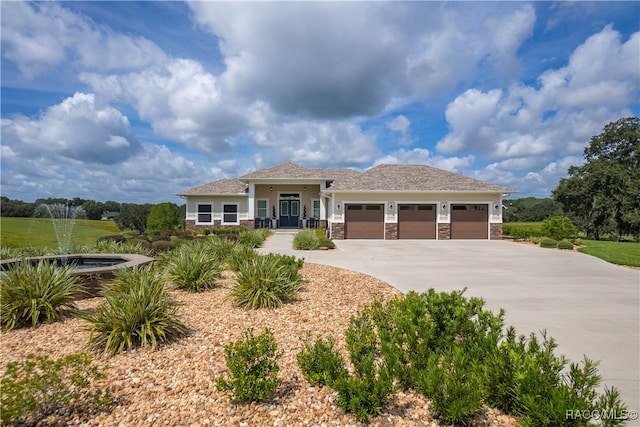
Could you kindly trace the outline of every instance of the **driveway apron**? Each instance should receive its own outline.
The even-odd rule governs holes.
[[[566,355],[571,361],[580,362],[585,355],[591,359],[600,360],[599,371],[604,385],[617,387],[630,410],[640,410],[640,271],[611,264],[594,257],[576,252],[547,249],[506,241],[466,240],[348,240],[336,241],[338,249],[330,251],[299,251],[292,248],[293,232],[284,233],[278,232],[269,238],[260,251],[293,255],[304,258],[308,262],[334,266],[364,273],[385,281],[404,293],[411,291],[423,292],[431,288],[440,291],[466,290],[465,295],[481,297],[486,301],[486,308],[496,311],[503,307],[506,311],[505,324],[514,326],[519,334],[539,333],[544,330],[558,342],[557,353]]]

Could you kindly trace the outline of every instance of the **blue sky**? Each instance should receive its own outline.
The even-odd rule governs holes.
[[[29,201],[44,197],[73,197],[136,203],[181,202],[176,192],[224,177],[232,177],[290,160],[308,167],[350,167],[363,170],[381,163],[424,163],[518,190],[514,197],[548,197],[571,165],[581,165],[583,148],[609,121],[640,114],[640,3],[636,2],[133,2],[1,2],[2,81],[2,196]]]

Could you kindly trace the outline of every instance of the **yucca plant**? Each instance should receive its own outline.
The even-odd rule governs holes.
[[[263,242],[265,240],[266,236],[263,230],[267,229],[258,229],[256,230],[242,230],[238,235],[237,243],[247,245],[256,248],[260,246]]]
[[[220,261],[216,257],[211,251],[200,245],[184,245],[172,252],[166,263],[165,268],[166,277],[173,282],[177,288],[194,292],[199,292],[214,287],[216,280],[220,277],[221,269]]]
[[[133,269],[130,273],[121,273],[112,286],[107,287],[103,292],[105,300],[98,308],[96,312],[85,317],[90,324],[89,329],[91,333],[89,343],[92,348],[113,355],[121,351],[128,350],[140,346],[148,346],[155,347],[161,343],[169,342],[185,334],[188,330],[187,326],[183,324],[177,313],[179,304],[170,298],[164,287],[161,276],[155,274],[151,268]]]
[[[76,313],[75,298],[82,290],[82,286],[72,273],[73,269],[72,265],[57,267],[55,262],[43,261],[35,263],[25,260],[17,262],[9,269],[0,273],[0,297],[2,309],[0,315],[2,325],[9,329],[27,325],[35,326],[45,321],[52,321]]]
[[[271,254],[264,256],[258,256],[241,265],[228,298],[233,299],[237,305],[248,309],[269,308],[276,308],[292,299],[301,287],[301,279],[298,273],[299,263],[292,263],[288,260],[295,257],[285,257]]]
[[[241,267],[244,264],[259,256],[260,256],[255,250],[253,246],[242,244],[237,244],[234,248],[230,253],[226,260],[226,265],[230,270],[238,272]]]

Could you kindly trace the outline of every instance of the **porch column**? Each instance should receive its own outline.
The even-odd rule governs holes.
[[[254,220],[255,218],[255,184],[252,182],[249,183],[248,194],[248,210],[247,208],[248,215],[248,219],[250,220]]]

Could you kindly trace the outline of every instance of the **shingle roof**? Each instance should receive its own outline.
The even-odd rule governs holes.
[[[358,175],[345,179],[336,180],[328,190],[346,191],[351,190],[358,191],[448,191],[493,192],[510,193],[514,190],[492,184],[479,180],[425,165],[385,164],[381,164]]]
[[[183,191],[177,195],[231,195],[246,194],[248,186],[247,181],[276,179],[280,180],[295,179],[313,179],[333,181],[327,192],[338,191],[446,191],[458,192],[462,191],[477,192],[508,193],[516,192],[514,190],[426,165],[382,164],[362,172],[349,169],[318,169],[306,168],[291,162],[287,162],[270,168],[263,169],[247,174],[235,179],[222,179]]]
[[[246,194],[248,185],[236,178],[234,179],[227,179],[225,178],[186,190],[178,194],[179,196],[186,195],[229,195]]]
[[[288,162],[269,168],[262,169],[242,176],[237,178],[244,181],[260,179],[307,179],[330,180],[359,175],[359,172],[351,169],[339,169],[307,168],[291,162]]]

